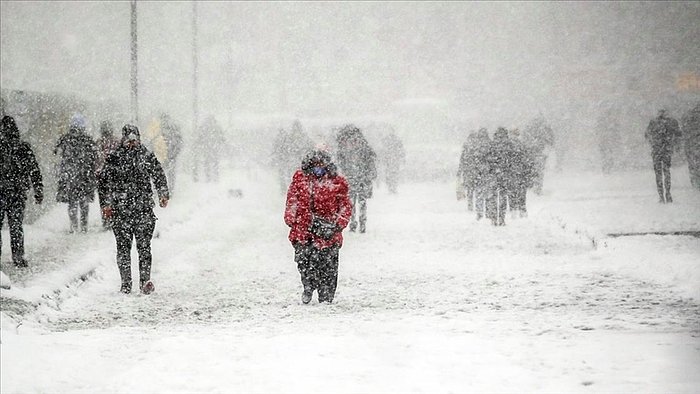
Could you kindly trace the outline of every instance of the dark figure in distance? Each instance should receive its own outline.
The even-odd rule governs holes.
[[[303,129],[301,124],[298,120],[293,123],[291,130],[280,129],[273,143],[273,150],[271,160],[272,165],[277,171],[278,179],[282,192],[286,191],[289,182],[298,167],[298,163],[313,149],[313,144],[311,140]]]
[[[220,157],[221,157],[225,142],[223,131],[221,127],[213,116],[209,116],[200,127],[199,134],[196,139],[194,147],[195,157],[194,159],[195,163],[193,171],[193,178],[196,183],[199,179],[199,173],[202,169],[206,182],[218,182],[219,178]]]
[[[23,227],[24,211],[29,188],[33,187],[35,204],[41,204],[43,200],[43,186],[41,173],[33,151],[28,143],[20,139],[19,130],[13,118],[9,116],[4,116],[1,121],[0,140],[0,230],[7,215],[10,233],[10,243],[13,261],[16,267],[28,267],[27,261],[24,257],[24,232]],[[2,241],[0,237],[0,251],[2,246]]]
[[[657,117],[651,120],[645,133],[645,138],[651,146],[651,151],[656,181],[657,191],[659,195],[659,202],[664,203],[669,203],[673,201],[670,193],[671,185],[671,179],[670,170],[672,154],[674,148],[680,141],[681,134],[678,122],[674,119],[668,116],[665,109],[660,109]]]
[[[401,166],[405,163],[405,152],[403,144],[397,135],[392,130],[383,140],[383,149],[382,162],[387,186],[390,193],[395,194],[398,192],[398,185]]]
[[[289,239],[295,250],[295,258],[303,286],[302,301],[305,305],[310,302],[314,290],[318,290],[318,301],[331,303],[335,295],[337,284],[339,251],[343,242],[342,231],[348,224],[352,209],[348,193],[348,183],[338,172],[328,153],[324,151],[314,151],[305,157],[299,170],[294,173],[287,194],[284,221],[290,228]]]
[[[81,232],[87,232],[89,207],[89,203],[94,200],[96,184],[97,150],[94,140],[85,132],[86,126],[86,119],[80,114],[75,114],[71,119],[68,133],[61,136],[54,150],[54,154],[61,154],[61,160],[58,177],[57,201],[61,203],[67,203],[70,225],[70,233],[78,231],[78,211],[80,211],[80,228]]]
[[[457,200],[467,199],[467,207],[468,211],[474,211],[474,204],[476,177],[476,154],[477,136],[475,132],[471,131],[467,137],[467,141],[463,146],[462,152],[460,158],[457,174]]]
[[[479,220],[484,216],[486,211],[487,201],[493,187],[493,178],[490,167],[491,140],[486,128],[482,128],[477,132],[474,143],[473,176],[474,198],[474,206],[476,213],[476,219]]]
[[[517,211],[520,217],[527,217],[527,190],[533,187],[535,177],[534,160],[532,154],[525,146],[520,139],[520,131],[516,128],[509,132],[512,151],[510,155],[510,175],[506,186],[508,191],[509,206],[514,218]]]
[[[489,191],[487,192],[486,211],[486,217],[491,219],[493,225],[498,226],[504,226],[508,200],[509,184],[513,178],[513,164],[515,148],[508,136],[508,131],[504,128],[500,127],[495,131],[488,158],[488,162],[491,182]]]
[[[155,288],[151,279],[152,256],[151,251],[151,241],[157,219],[153,211],[154,203],[151,182],[155,187],[158,195],[160,207],[166,208],[169,198],[169,192],[165,174],[156,156],[141,144],[139,129],[132,125],[125,125],[122,130],[122,142],[118,149],[107,158],[100,180],[100,187],[105,199],[102,208],[104,215],[112,220],[112,229],[116,238],[117,250],[117,263],[121,278],[121,292],[128,294],[132,288],[131,262],[130,255],[133,240],[135,239],[139,257],[139,281],[141,293],[150,294]]]
[[[699,102],[682,117],[682,135],[684,148],[688,164],[691,185],[700,191],[700,102]]]
[[[535,167],[534,191],[537,195],[541,195],[543,190],[543,182],[547,159],[547,155],[546,148],[554,146],[554,134],[551,128],[547,123],[542,115],[536,118],[524,129],[522,141],[533,156]]]
[[[349,228],[353,233],[356,229],[359,215],[359,230],[361,234],[366,231],[367,211],[367,199],[371,198],[373,193],[373,181],[377,178],[376,163],[376,155],[359,129],[353,125],[347,125],[339,131],[337,137],[339,166],[343,175],[347,178],[350,188],[350,198],[352,202],[352,215]]]

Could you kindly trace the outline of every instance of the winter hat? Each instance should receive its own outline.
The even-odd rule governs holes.
[[[85,130],[86,128],[86,121],[85,117],[81,114],[80,113],[76,113],[71,117],[70,124],[70,128],[75,129],[81,130]]]
[[[122,141],[124,142],[130,140],[136,140],[140,141],[140,133],[138,127],[134,125],[128,124],[126,124],[122,129]]]
[[[3,116],[1,123],[1,128],[0,132],[2,138],[9,140],[14,140],[19,138],[19,130],[13,117],[9,116]]]
[[[333,177],[337,175],[337,170],[335,164],[332,162],[330,154],[324,150],[315,150],[310,152],[306,155],[302,161],[302,170],[309,175],[312,171],[314,166],[320,164],[326,168],[329,175]]]

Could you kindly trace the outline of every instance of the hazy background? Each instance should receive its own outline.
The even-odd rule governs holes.
[[[698,97],[699,89],[679,86],[684,75],[700,75],[700,2],[593,3],[589,2],[373,3],[244,3],[240,2],[198,2],[200,119],[212,113],[229,129],[272,120],[285,124],[295,118],[320,128],[346,120],[379,119],[394,125],[409,147],[442,141],[458,147],[470,128],[521,127],[541,112],[556,130],[559,147],[573,165],[589,165],[597,150],[593,141],[595,119],[609,107],[620,116],[630,165],[644,146],[643,130],[662,105],[678,118]],[[130,2],[1,2],[1,88],[70,94],[95,102],[119,102],[127,109],[130,95]],[[167,110],[183,124],[186,135],[192,134],[192,2],[138,2],[140,123],[150,114]],[[450,157],[448,162],[455,165],[459,157]]]

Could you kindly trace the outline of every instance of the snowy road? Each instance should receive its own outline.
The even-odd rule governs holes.
[[[117,294],[119,279],[113,260],[113,239],[106,233],[93,233],[62,253],[98,267],[88,281],[65,291],[59,300],[43,303],[20,324],[3,314],[1,355],[2,392],[443,392],[497,391],[632,392],[698,392],[700,361],[700,239],[656,236],[600,239],[601,234],[621,229],[638,230],[646,224],[685,231],[700,223],[700,197],[679,181],[673,207],[657,205],[651,187],[634,177],[627,186],[607,181],[612,187],[582,198],[564,179],[553,179],[551,187],[566,187],[568,194],[552,192],[531,200],[530,218],[511,220],[501,229],[475,220],[455,198],[452,184],[406,184],[396,196],[379,189],[370,204],[368,234],[348,233],[341,253],[338,291],[334,305],[300,304],[300,284],[282,220],[283,197],[266,173],[234,174],[220,185],[198,191],[187,182],[167,210],[159,210],[158,238],[153,241],[155,294],[148,296]],[[651,212],[641,217],[633,216],[635,202]],[[244,198],[231,197],[230,188],[244,188]],[[627,188],[628,197],[619,195],[615,187]],[[619,198],[628,204],[615,206]]]

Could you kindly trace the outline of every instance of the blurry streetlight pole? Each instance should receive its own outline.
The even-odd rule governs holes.
[[[137,11],[136,0],[131,0],[131,79],[131,112],[132,120],[136,126],[137,125],[139,116],[138,111],[138,69],[137,62],[138,56],[137,49],[138,51],[137,40]]]
[[[193,119],[192,134],[196,133],[198,122],[198,64],[197,23],[197,4],[196,0],[193,0],[192,5],[193,5],[192,14],[193,43],[193,113]]]

